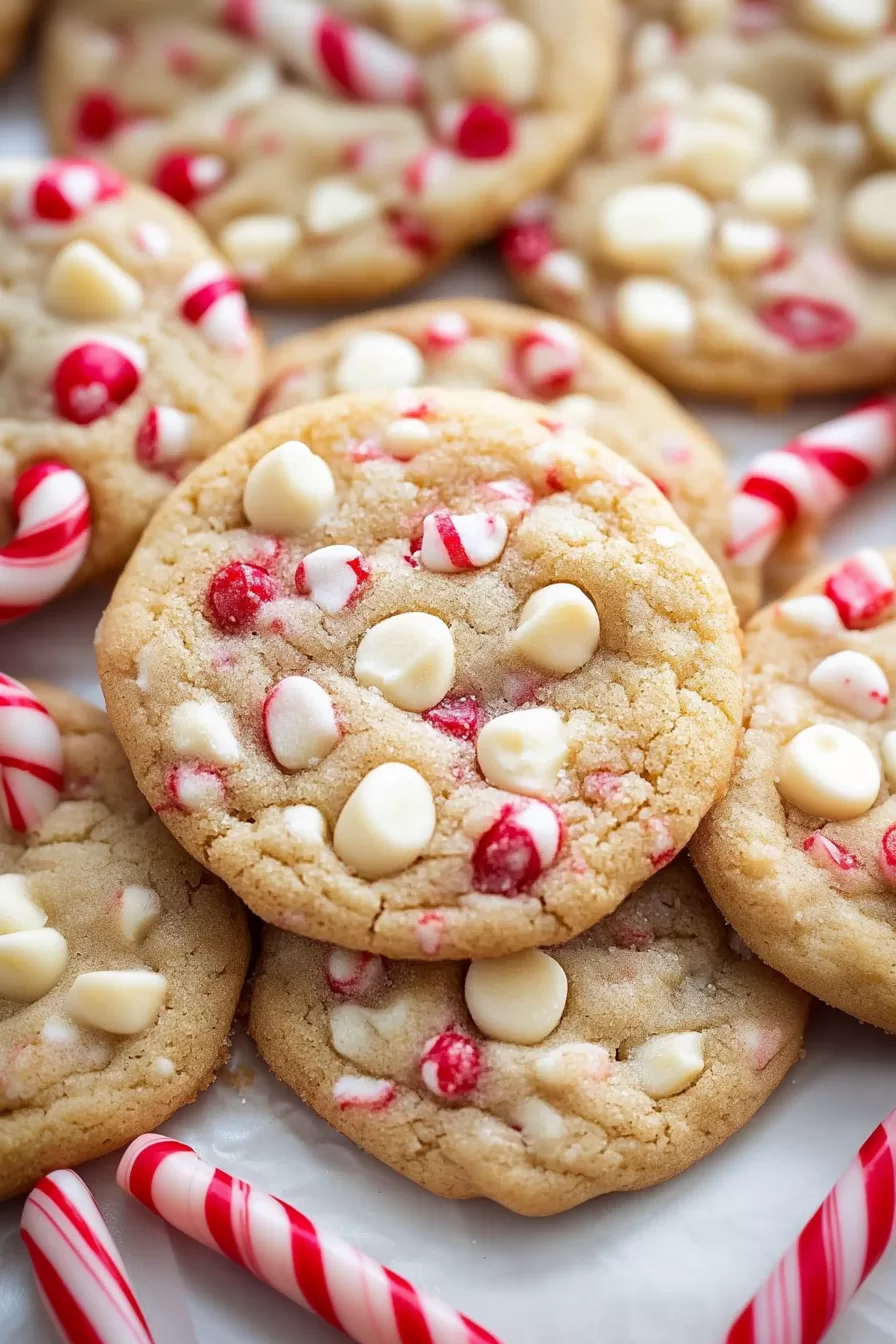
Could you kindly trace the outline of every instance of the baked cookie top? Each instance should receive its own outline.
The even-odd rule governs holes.
[[[746,731],[729,791],[704,822],[691,851],[717,904],[745,940],[762,958],[822,1000],[889,1031],[896,1031],[896,734],[889,688],[896,680],[896,552],[865,549],[834,567],[814,574],[784,599],[758,613],[746,630]]]
[[[240,903],[175,844],[141,797],[105,715],[68,692],[34,684],[38,709],[20,684],[4,677],[0,686],[0,785],[0,1199],[30,1187],[45,1171],[95,1158],[162,1122],[208,1083],[227,1052],[227,1038],[248,961],[247,925]],[[30,776],[10,765],[30,750],[38,767]]]
[[[896,291],[892,276],[896,253],[896,41],[887,31],[893,15],[889,0],[630,0],[625,78],[603,133],[551,196],[529,203],[504,234],[504,252],[513,274],[532,297],[609,337],[664,382],[696,392],[766,401],[880,384],[891,379],[896,348]]]
[[[807,996],[727,940],[725,926],[690,867],[680,859],[589,932],[549,952],[531,950],[488,961],[423,966],[328,947],[268,928],[251,1003],[250,1030],[272,1070],[328,1122],[373,1155],[437,1194],[453,1198],[484,1196],[526,1215],[557,1213],[603,1193],[653,1185],[687,1168],[743,1125],[776,1087],[799,1053]]]
[[[33,161],[0,159],[0,508],[14,515],[23,491],[22,473],[52,457],[80,474],[90,494],[91,543],[78,580],[120,567],[155,508],[181,474],[240,430],[247,420],[260,383],[260,344],[251,329],[242,292],[200,229],[187,214],[154,190],[128,184],[114,171],[80,160]]]
[[[606,102],[617,68],[618,33],[615,0],[513,0],[499,7],[466,0],[340,0],[327,6],[293,0],[62,0],[48,24],[44,57],[45,105],[53,142],[62,149],[100,156],[134,178],[150,181],[194,209],[254,294],[274,300],[324,301],[367,298],[396,290],[437,267],[472,241],[494,231],[514,205],[554,177],[581,147]]]
[[[33,7],[32,0],[0,0],[0,75],[5,74],[13,65],[19,54],[23,34]]]
[[[256,413],[256,419],[336,393],[426,385],[492,389],[546,401],[545,423],[565,422],[580,427],[630,461],[656,483],[722,571],[742,618],[759,605],[760,575],[758,565],[731,565],[725,556],[730,495],[722,456],[709,434],[658,385],[582,329],[516,305],[481,299],[451,299],[371,312],[287,340],[268,355],[265,389]]]
[[[542,409],[493,392],[417,389],[336,397],[264,421],[192,473],[157,514],[115,592],[98,633],[98,657],[107,705],[143,790],[175,835],[268,921],[343,945],[405,957],[491,955],[569,938],[604,915],[682,847],[727,782],[740,725],[740,657],[735,613],[718,572],[651,482],[583,431],[545,429]]]

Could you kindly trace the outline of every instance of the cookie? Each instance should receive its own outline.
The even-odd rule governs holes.
[[[896,357],[896,305],[892,271],[896,254],[896,124],[896,43],[888,33],[890,5],[849,0],[632,0],[624,83],[601,136],[550,197],[528,203],[504,234],[504,255],[526,294],[604,335],[665,382],[696,393],[778,403],[796,395],[858,388],[890,382]]]
[[[257,418],[333,394],[398,386],[403,378],[414,384],[498,389],[547,402],[546,424],[557,418],[581,427],[619,453],[653,479],[720,568],[743,618],[759,605],[760,567],[748,563],[732,566],[725,554],[730,496],[722,456],[708,433],[658,386],[586,332],[522,307],[490,300],[462,299],[415,304],[350,318],[287,340],[268,355],[266,388],[256,413]]]
[[[746,732],[729,792],[708,817],[693,843],[692,854],[716,902],[744,940],[763,959],[822,1000],[891,1032],[896,1030],[896,742],[888,688],[896,679],[896,552],[868,549],[806,580],[780,602],[759,612],[746,631]]]
[[[0,0],[0,76],[5,75],[14,64],[20,52],[23,37],[32,8],[31,0]]]
[[[0,551],[0,620],[45,600],[76,574],[79,582],[121,567],[151,515],[178,477],[240,430],[248,419],[260,382],[260,343],[250,327],[242,293],[192,218],[157,192],[128,184],[117,173],[85,161],[4,160],[0,162],[0,403],[3,413],[0,453],[0,505],[28,538]],[[89,493],[89,540],[74,557],[65,548],[71,539],[70,495],[32,497],[48,457],[72,470]],[[23,570],[23,559],[33,561],[38,546],[47,570]]]
[[[615,0],[512,0],[500,9],[471,0],[340,0],[329,7],[269,0],[62,0],[48,24],[43,69],[46,114],[56,147],[101,157],[131,177],[150,181],[194,210],[253,294],[274,301],[329,301],[380,296],[429,274],[475,240],[492,234],[514,206],[556,176],[582,146],[607,100],[617,67],[618,39]]]
[[[322,1117],[366,1151],[437,1195],[460,1199],[484,1196],[524,1215],[557,1213],[602,1194],[651,1186],[686,1169],[740,1128],[766,1100],[799,1055],[807,997],[726,939],[726,928],[689,865],[680,859],[589,932],[549,952],[530,950],[490,961],[431,965],[391,962],[267,929],[253,990],[249,1028],[272,1071]]]
[[[156,1127],[208,1085],[227,1054],[228,1034],[247,966],[249,937],[240,903],[176,845],[142,799],[105,714],[67,692],[36,684],[31,691],[9,678],[0,678],[0,1029],[0,1199],[30,1187],[44,1172],[95,1158]],[[31,773],[12,767],[11,758],[31,757]]]
[[[545,429],[541,409],[494,392],[416,389],[340,396],[267,419],[194,471],[156,515],[116,589],[97,636],[100,671],[108,708],[146,796],[178,838],[266,920],[311,936],[397,957],[491,955],[568,939],[603,916],[683,846],[728,779],[740,723],[740,657],[735,614],[719,574],[652,482],[582,431]]]

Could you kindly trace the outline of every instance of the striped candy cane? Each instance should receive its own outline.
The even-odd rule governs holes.
[[[91,535],[89,497],[84,482],[78,473],[58,462],[47,462],[29,466],[18,478],[11,498],[16,525],[15,535],[0,551],[0,624],[14,620],[39,608],[56,596],[80,568],[88,549]]]
[[[291,1206],[206,1163],[187,1145],[156,1135],[145,1135],[133,1142],[123,1156],[117,1174],[118,1184],[152,1211],[194,1239],[236,1262],[281,1293],[362,1344],[499,1344],[496,1338],[441,1301],[421,1292],[338,1237],[324,1232]]]
[[[896,397],[881,397],[868,402],[853,411],[797,436],[780,450],[760,454],[737,489],[731,504],[728,558],[746,565],[763,564],[787,530],[798,523],[824,524],[862,486],[891,467],[896,459]]]
[[[65,1344],[153,1344],[153,1338],[107,1226],[86,1184],[71,1170],[59,1170],[43,1178],[26,1199],[21,1220],[21,1236],[31,1260],[41,1298]]]
[[[63,752],[59,729],[46,708],[25,685],[0,672],[0,814],[13,831],[22,833],[38,827],[57,805],[63,786]]]
[[[846,1171],[725,1337],[725,1344],[818,1344],[833,1322],[877,1264],[892,1238],[896,1216],[896,1111],[872,1133]]]

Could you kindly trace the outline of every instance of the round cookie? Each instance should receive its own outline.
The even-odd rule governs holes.
[[[32,9],[32,0],[0,0],[0,76],[5,75],[13,66],[19,54],[23,37]]]
[[[681,848],[726,785],[741,724],[740,654],[735,613],[718,572],[652,482],[581,431],[545,429],[538,408],[494,392],[418,389],[338,397],[267,419],[195,470],[156,515],[117,587],[98,634],[98,657],[107,705],[144,793],[180,841],[267,920],[294,931],[395,957],[492,955],[569,938],[600,918]]]
[[[598,1195],[653,1185],[686,1169],[739,1129],[765,1101],[799,1055],[807,997],[726,939],[725,926],[690,867],[682,859],[652,880],[595,928],[549,954],[534,950],[487,962],[426,965],[383,961],[267,928],[253,991],[249,1028],[271,1070],[320,1115],[359,1146],[434,1193],[451,1198],[487,1197],[523,1215],[559,1213]]]
[[[722,455],[706,431],[653,382],[583,330],[518,306],[489,300],[465,299],[422,303],[364,314],[287,340],[269,354],[258,418],[338,392],[387,388],[400,384],[491,388],[546,401],[549,415],[582,427],[653,479],[722,571],[742,618],[750,614],[759,603],[760,575],[758,566],[731,566],[725,554],[730,496]]]
[[[91,539],[78,581],[121,567],[149,518],[177,478],[244,427],[260,383],[260,344],[250,326],[242,293],[194,221],[170,201],[148,188],[129,185],[114,172],[85,161],[1,160],[0,165],[0,405],[3,417],[0,451],[0,526],[6,513],[11,532],[28,468],[52,458],[79,473],[90,495]],[[24,581],[4,573],[0,601],[12,605]],[[33,530],[39,519],[22,508],[21,526]]]
[[[672,386],[708,395],[779,404],[794,395],[831,392],[887,383],[892,378],[896,349],[896,215],[896,40],[889,34],[890,0],[861,4],[854,0],[632,0],[624,84],[602,135],[551,196],[531,202],[516,214],[503,236],[503,251],[515,279],[536,302],[584,322]]]
[[[43,67],[46,112],[53,144],[69,152],[99,155],[132,177],[152,182],[194,210],[254,294],[275,301],[359,300],[391,292],[435,270],[473,241],[492,234],[515,205],[557,175],[581,147],[606,103],[617,69],[617,13],[614,0],[511,0],[500,9],[471,0],[341,0],[327,7],[273,0],[62,0],[48,24]]]
[[[40,825],[20,834],[0,818],[0,1199],[28,1188],[46,1171],[93,1159],[158,1126],[208,1084],[227,1055],[230,1026],[247,968],[249,946],[244,912],[236,900],[172,841],[140,795],[106,715],[67,692],[36,684],[33,689],[62,734],[62,796]],[[21,754],[25,734],[7,726],[10,715],[36,713],[15,707],[17,682],[3,686],[0,735],[12,731]],[[16,821],[10,798],[31,796],[6,760],[2,809]],[[52,748],[53,724],[38,713],[38,752]]]
[[[896,682],[896,553],[865,549],[833,568],[817,573],[754,618],[746,632],[746,730],[729,792],[709,815],[692,843],[692,854],[717,904],[756,954],[817,997],[865,1021],[896,1032],[896,733],[888,686]]]

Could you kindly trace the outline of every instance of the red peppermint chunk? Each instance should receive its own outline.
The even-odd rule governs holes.
[[[13,196],[12,213],[15,222],[20,225],[40,224],[65,226],[80,218],[94,206],[104,201],[120,197],[125,191],[126,183],[120,175],[103,166],[79,159],[58,159],[49,163],[30,181],[17,189]]]
[[[150,407],[139,426],[135,442],[135,452],[138,459],[147,469],[164,471],[181,462],[190,445],[195,427],[195,421],[193,416],[174,407],[160,405]]]
[[[250,336],[250,324],[245,298],[235,277],[216,261],[209,260],[196,264],[182,280],[178,292],[180,315],[185,322],[198,328],[212,347],[231,352],[241,352],[248,347]]]
[[[556,858],[562,843],[562,822],[557,812],[548,804],[535,798],[505,805],[489,828],[478,839],[472,857],[474,889],[480,892],[515,898],[528,890],[541,874]]]
[[[477,1042],[457,1031],[449,1030],[427,1040],[420,1061],[421,1073],[424,1084],[437,1097],[450,1099],[468,1096],[476,1087],[481,1073],[481,1054]]]
[[[873,548],[863,548],[847,560],[828,577],[823,592],[835,604],[843,624],[849,629],[860,629],[872,626],[891,614],[896,594],[892,572],[883,555]]]
[[[498,243],[503,259],[510,269],[525,272],[534,270],[556,246],[554,237],[548,221],[536,219],[511,222],[505,226],[498,238]]]
[[[427,351],[440,353],[462,346],[471,335],[470,325],[466,317],[461,313],[446,311],[435,316],[426,326],[423,333],[422,344]]]
[[[878,867],[881,875],[888,884],[896,885],[896,824],[892,824],[884,832],[879,845],[877,857]]]
[[[71,348],[62,356],[53,373],[52,386],[57,413],[63,418],[78,425],[86,425],[113,413],[137,390],[146,367],[146,355],[142,348],[133,342],[122,338],[107,336],[102,340],[89,340]]]
[[[152,178],[152,185],[186,208],[190,208],[222,182],[227,172],[227,165],[220,156],[209,154],[197,154],[179,151],[167,154],[157,162]]]
[[[449,736],[466,741],[474,742],[486,719],[486,715],[474,696],[470,695],[448,696],[436,705],[424,713],[422,717],[435,728]]]
[[[577,337],[564,323],[548,319],[538,323],[516,341],[514,355],[515,371],[525,390],[537,397],[557,397],[569,392],[581,361],[581,349]]]
[[[423,219],[409,212],[398,209],[393,209],[387,213],[386,219],[394,239],[400,246],[424,259],[430,259],[439,253],[439,241],[429,224]]]
[[[74,130],[76,138],[81,141],[99,144],[111,138],[124,122],[125,115],[121,104],[111,92],[104,90],[94,90],[85,94],[76,106],[74,116]]]
[[[771,331],[796,349],[808,351],[834,349],[845,345],[854,336],[857,324],[854,316],[841,306],[832,302],[801,297],[782,297],[772,301],[757,311],[757,319]]]
[[[247,629],[254,620],[261,606],[277,597],[277,587],[271,576],[258,566],[239,561],[233,561],[216,572],[209,585],[207,595],[208,608],[212,619],[218,628],[228,633],[234,633]]]
[[[387,1108],[395,1098],[397,1091],[395,1084],[391,1080],[370,1078],[366,1076],[343,1075],[333,1086],[333,1096],[341,1110],[357,1109],[375,1112]]]
[[[819,830],[815,831],[803,840],[803,849],[817,866],[833,871],[850,872],[861,868],[861,863],[857,856]]]
[[[362,589],[370,581],[371,569],[360,551],[348,545],[330,545],[309,553],[297,567],[295,578],[297,592],[308,596],[326,612],[335,613],[343,610],[357,599]]]
[[[425,568],[438,573],[455,573],[486,566],[500,557],[506,544],[508,533],[507,523],[499,514],[477,513],[462,515],[439,511],[426,516],[423,521],[420,561]]]
[[[357,997],[369,991],[383,975],[383,961],[381,957],[370,953],[354,951],[333,947],[328,954],[326,972],[327,983],[332,991],[344,996]]]
[[[501,158],[514,148],[516,137],[515,122],[505,108],[496,103],[485,100],[481,100],[447,108],[439,128],[449,144],[460,156],[475,160]]]

